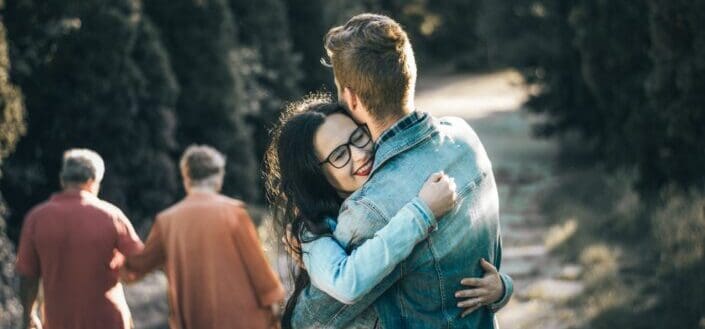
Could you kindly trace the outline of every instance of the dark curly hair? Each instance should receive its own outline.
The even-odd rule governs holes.
[[[343,200],[325,177],[315,152],[314,137],[318,129],[329,115],[337,113],[347,114],[339,104],[333,102],[328,94],[312,94],[300,101],[289,104],[281,116],[278,124],[272,131],[272,141],[265,155],[264,177],[268,200],[272,208],[277,233],[284,237],[287,225],[291,225],[294,241],[285,241],[300,257],[302,252],[298,247],[302,242],[302,232],[307,231],[318,237],[331,234],[330,229],[324,220],[328,217],[336,216]],[[282,320],[282,328],[291,328],[291,318],[298,296],[310,282],[309,276],[305,270],[298,270],[293,265],[291,271],[295,281],[294,291],[286,304]]]

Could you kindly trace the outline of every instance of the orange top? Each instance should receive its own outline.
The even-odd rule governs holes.
[[[16,266],[18,273],[31,277],[41,277],[45,296],[45,320],[44,328],[51,329],[126,329],[131,327],[130,315],[121,285],[118,281],[118,267],[123,254],[129,255],[141,250],[142,244],[129,221],[118,208],[85,191],[66,191],[54,195],[50,200],[35,207],[26,217],[21,235]]]
[[[144,274],[164,264],[169,284],[168,297],[171,309],[169,321],[171,329],[248,328],[272,328],[275,322],[269,306],[284,299],[284,290],[278,278],[268,263],[261,247],[253,224],[242,202],[214,193],[196,192],[158,215],[142,252],[127,259],[127,269],[138,274]]]

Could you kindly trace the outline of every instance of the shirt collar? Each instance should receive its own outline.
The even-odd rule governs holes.
[[[386,141],[390,139],[399,133],[423,120],[428,114],[415,111],[413,111],[398,121],[391,127],[382,133],[378,139],[376,143],[377,147]]]
[[[84,190],[65,190],[53,194],[50,200],[55,200],[78,199],[82,199],[93,198],[91,199],[98,198],[93,194]]]

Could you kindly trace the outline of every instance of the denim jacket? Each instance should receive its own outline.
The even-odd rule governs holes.
[[[295,328],[338,328],[369,324],[358,323],[372,318],[369,306],[373,305],[383,328],[495,328],[494,311],[506,304],[512,292],[512,282],[508,276],[502,275],[506,295],[497,303],[461,319],[454,292],[463,288],[459,280],[470,276],[479,277],[484,275],[478,261],[483,257],[499,268],[501,259],[501,241],[499,228],[498,197],[490,162],[477,136],[464,120],[457,118],[436,119],[426,114],[413,112],[381,136],[377,146],[375,162],[368,182],[344,202],[333,234],[342,248],[354,249],[370,239],[378,239],[384,228],[417,193],[430,174],[442,170],[454,178],[459,188],[459,201],[455,208],[441,219],[433,232],[423,241],[415,246],[408,257],[399,263],[397,259],[406,252],[389,253],[367,260],[366,268],[377,266],[378,270],[370,270],[367,275],[348,275],[343,271],[330,273],[325,267],[314,266],[308,269],[313,281],[345,303],[339,303],[316,287],[309,287],[299,296],[292,323]],[[327,276],[331,282],[321,284]],[[353,284],[345,290],[334,290]],[[371,280],[386,275],[381,281]]]

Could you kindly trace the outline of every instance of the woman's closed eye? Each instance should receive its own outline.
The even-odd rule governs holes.
[[[331,156],[331,160],[335,162],[336,161],[338,161],[344,159],[346,151],[345,147],[340,147],[333,151],[333,152]]]
[[[361,130],[357,130],[352,137],[351,142],[355,144],[358,144],[363,141],[364,137],[365,139],[364,132]]]

